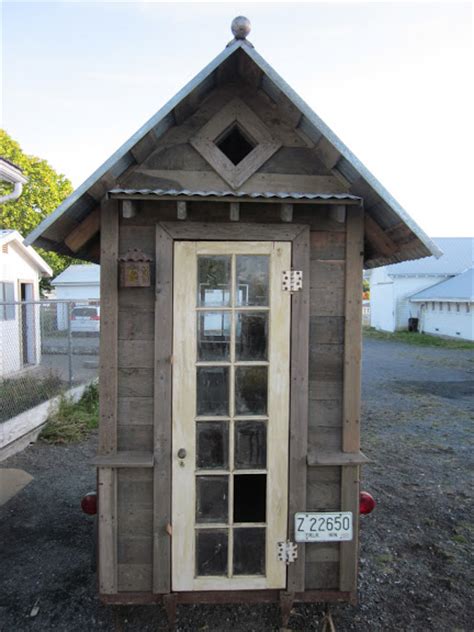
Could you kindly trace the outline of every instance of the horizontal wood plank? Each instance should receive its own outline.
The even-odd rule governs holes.
[[[311,380],[342,382],[343,372],[344,349],[343,345],[331,344],[310,344],[310,351],[309,374]]]
[[[344,288],[341,287],[337,288],[329,286],[325,288],[312,289],[310,295],[310,308],[311,316],[344,317],[344,307],[345,301]]]
[[[341,260],[345,259],[345,232],[312,231],[310,236],[311,244],[311,259],[326,260]]]
[[[317,452],[336,451],[341,451],[342,445],[342,427],[334,427],[314,426],[310,425],[308,435],[308,450],[313,450]]]
[[[154,311],[136,311],[132,308],[126,309],[119,310],[118,325],[118,334],[119,340],[139,340],[154,341]]]
[[[318,562],[307,562],[305,566],[306,580],[306,590],[315,590],[319,589],[326,590],[338,589],[339,579],[339,562]]]
[[[310,401],[331,400],[342,400],[343,394],[343,385],[342,381],[326,381],[318,379],[312,379],[309,383],[309,388],[310,406],[312,405]]]
[[[341,399],[322,399],[320,400],[310,399],[309,406],[309,412],[310,426],[315,427],[321,426],[328,427],[342,427],[343,422],[342,409],[342,403]]]
[[[139,368],[135,369],[123,368],[118,368],[118,391],[119,397],[153,397],[153,369]]]
[[[131,249],[139,249],[146,254],[154,259],[154,231],[147,226],[133,225],[122,223],[121,222],[119,236],[119,248],[121,256]],[[141,214],[143,211],[139,210]]]
[[[145,340],[122,340],[124,339],[118,341],[118,368],[153,368],[154,360],[154,351],[153,344]]]
[[[153,467],[153,456],[152,452],[145,451],[141,452],[135,451],[122,451],[107,455],[97,455],[92,462],[99,467],[118,468],[136,468]]]
[[[154,401],[152,397],[118,397],[118,424],[135,425],[153,425],[153,411]]]
[[[327,451],[326,449],[319,449],[309,448],[308,452],[307,461],[308,466],[327,466],[358,465],[370,462],[370,459],[361,452],[355,453],[349,453],[340,451],[334,452]]]
[[[311,288],[344,288],[345,284],[345,260],[318,260],[312,259],[310,266],[310,284]]]
[[[149,537],[129,536],[118,537],[118,564],[147,564],[152,556],[153,539],[151,535],[147,536]]]
[[[117,427],[117,446],[119,451],[127,450],[130,451],[153,451],[153,425],[123,425],[119,423]]]
[[[118,564],[118,588],[119,592],[131,592],[136,593],[140,591],[151,591],[152,581],[152,564],[148,563],[143,564]]]
[[[312,316],[310,320],[310,340],[311,344],[342,344],[344,341],[344,330],[345,322],[344,318],[340,316],[336,317],[327,316]]]

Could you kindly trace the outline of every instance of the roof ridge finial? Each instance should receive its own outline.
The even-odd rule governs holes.
[[[253,47],[253,45],[246,39],[251,30],[251,25],[250,21],[247,17],[243,16],[238,16],[233,19],[231,26],[231,30],[234,36],[234,40],[229,43],[228,46],[237,41],[243,41],[250,46]]]

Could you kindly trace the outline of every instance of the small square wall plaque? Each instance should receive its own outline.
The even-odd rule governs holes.
[[[119,257],[120,273],[120,287],[151,287],[151,264],[152,258],[137,249],[131,249],[126,254]]]

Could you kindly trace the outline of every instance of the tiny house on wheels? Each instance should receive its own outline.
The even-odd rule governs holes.
[[[435,254],[436,247],[350,151],[255,50],[247,38],[249,21],[240,17],[233,22],[234,40],[29,236],[28,243],[101,264],[100,429],[98,455],[98,563],[100,596],[106,603],[163,603],[172,620],[178,603],[279,601],[284,620],[295,602],[356,601],[359,534],[359,475],[366,459],[359,449],[362,269]]]

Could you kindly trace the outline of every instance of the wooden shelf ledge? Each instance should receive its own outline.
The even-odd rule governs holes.
[[[349,465],[357,465],[369,463],[370,459],[361,452],[324,452],[310,449],[307,456],[307,466],[326,466]]]
[[[133,468],[142,468],[153,467],[154,463],[154,457],[153,452],[127,451],[122,451],[114,454],[106,455],[98,455],[92,460],[92,464],[99,467],[111,467],[116,468],[120,467]]]

